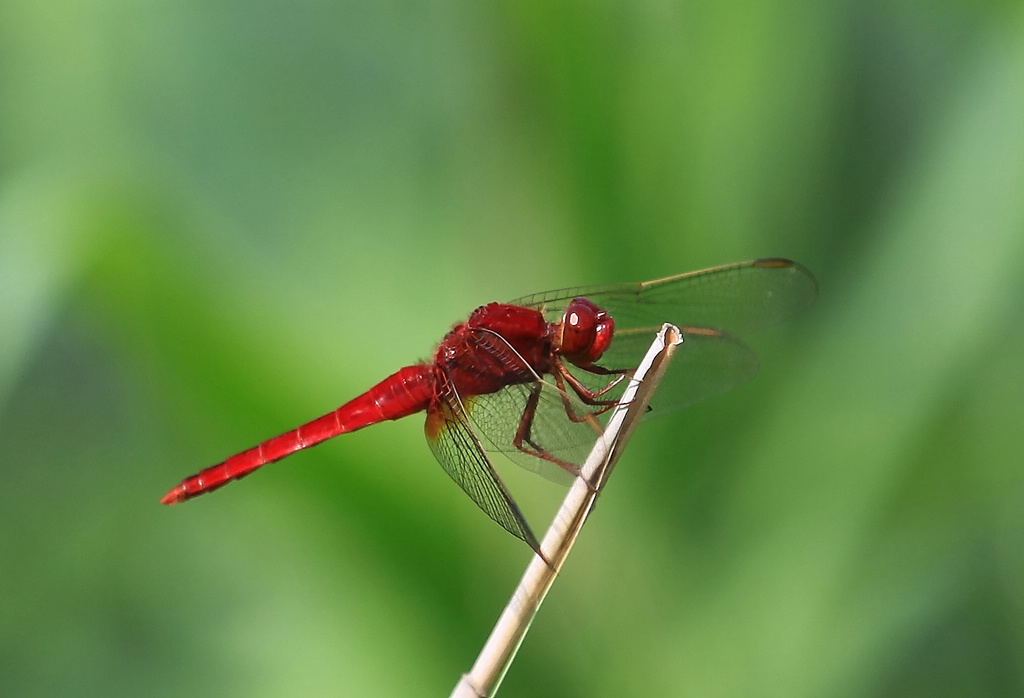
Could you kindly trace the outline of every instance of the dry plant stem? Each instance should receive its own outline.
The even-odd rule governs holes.
[[[544,557],[534,554],[519,585],[513,594],[470,672],[463,676],[451,694],[451,698],[490,698],[495,694],[548,590],[565,560],[614,465],[646,409],[675,348],[683,341],[681,332],[674,325],[666,324],[661,328],[623,395],[621,404],[614,409],[604,433],[600,437],[581,469],[581,477],[575,481],[540,545]]]

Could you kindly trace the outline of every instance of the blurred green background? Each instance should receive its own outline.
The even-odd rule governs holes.
[[[641,428],[507,676],[502,696],[986,696],[1024,694],[1024,50],[1024,7],[1018,2],[514,2],[500,3],[3,1],[0,14],[0,694],[7,696],[444,696],[471,665],[530,553],[482,515],[432,460],[417,417],[343,437],[191,504],[165,509],[156,500],[184,475],[333,408],[399,367],[428,356],[447,328],[481,303],[574,284],[640,280],[758,256],[791,256],[816,272],[821,299],[797,321],[750,339],[763,361],[759,377],[735,392]],[[562,491],[542,480],[509,473],[538,530]]]

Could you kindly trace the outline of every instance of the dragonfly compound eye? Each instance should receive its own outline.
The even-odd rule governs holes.
[[[560,350],[565,356],[589,359],[598,335],[598,330],[606,318],[606,313],[589,300],[585,298],[576,298],[571,301],[566,309],[562,320]],[[607,340],[598,353],[598,357],[607,345]]]

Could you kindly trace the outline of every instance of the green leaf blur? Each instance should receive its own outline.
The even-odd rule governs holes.
[[[504,3],[154,2],[4,0],[0,23],[0,696],[445,696],[476,656],[530,553],[481,514],[432,461],[416,417],[342,437],[184,506],[161,508],[157,499],[183,476],[332,409],[403,365],[426,357],[447,329],[481,303],[576,284],[642,280],[759,256],[790,256],[816,272],[821,300],[798,320],[751,339],[763,362],[759,377],[736,392],[640,428],[507,677],[501,696],[1005,697],[1024,693],[1024,157],[1024,6],[1011,2],[508,2]],[[545,481],[511,471],[508,476],[539,530],[562,491]]]

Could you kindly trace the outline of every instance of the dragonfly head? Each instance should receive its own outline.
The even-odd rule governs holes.
[[[558,352],[577,365],[589,365],[599,360],[611,343],[614,332],[614,320],[608,313],[586,298],[576,297],[569,303],[557,327],[555,336]]]

